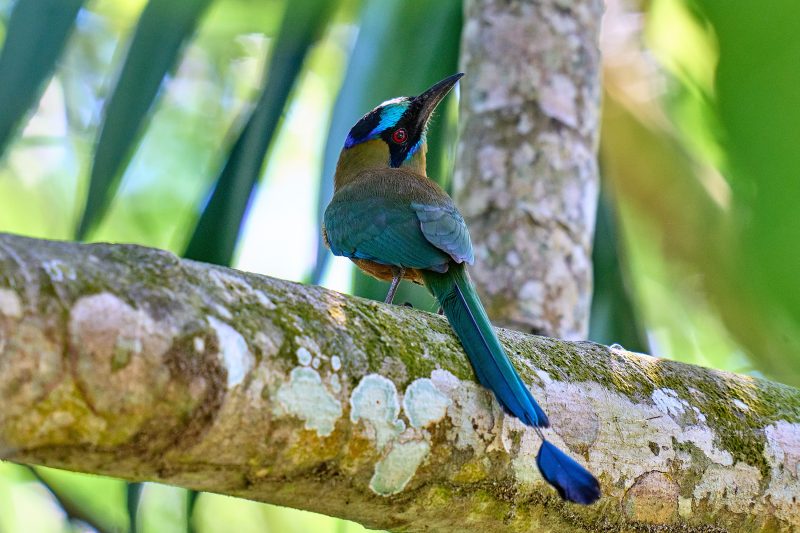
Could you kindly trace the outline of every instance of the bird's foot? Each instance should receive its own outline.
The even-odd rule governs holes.
[[[388,304],[392,303],[399,284],[403,277],[405,272],[405,269],[401,267],[393,268],[393,278],[388,292],[384,303]]]

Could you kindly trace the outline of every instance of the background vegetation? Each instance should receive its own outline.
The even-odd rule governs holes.
[[[0,0],[0,231],[46,238],[136,242],[197,259],[381,298],[385,289],[319,248],[319,215],[330,195],[332,170],[347,129],[361,114],[386,98],[415,93],[456,70],[461,23],[461,0]],[[594,254],[596,279],[590,338],[662,356],[800,385],[800,149],[800,35],[796,30],[800,4],[791,0],[731,4],[722,0],[608,1],[602,46],[605,57],[605,95],[601,155],[604,185]],[[0,531],[127,530],[131,524],[143,531],[265,531],[358,531],[361,527],[325,517],[179,489],[0,463]],[[435,122],[430,174],[448,186],[458,109],[452,100]],[[403,297],[421,308],[431,305],[422,292],[407,288]]]

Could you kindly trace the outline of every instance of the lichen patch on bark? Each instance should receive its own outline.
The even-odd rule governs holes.
[[[765,427],[765,434],[767,442],[765,454],[772,471],[771,480],[766,493],[775,509],[775,515],[782,519],[789,521],[794,520],[796,525],[800,528],[800,518],[797,511],[800,504],[800,423],[792,423],[782,420]]]
[[[327,390],[318,372],[311,368],[300,366],[291,370],[289,381],[282,384],[277,392],[276,398],[283,411],[304,420],[306,429],[315,430],[319,436],[327,436],[333,433],[336,422],[342,415],[342,407],[340,401]]]
[[[296,353],[298,361],[301,365],[306,366],[310,366],[313,358],[310,352],[304,347],[302,346],[297,349]]]
[[[400,411],[400,404],[396,387],[392,381],[378,374],[370,374],[363,377],[352,393],[350,399],[350,419],[354,424],[362,420],[371,432],[370,437],[374,439],[378,449],[382,449],[385,445],[405,429],[405,423],[398,418]]]
[[[706,416],[696,407],[692,406],[687,400],[681,398],[677,392],[668,388],[658,388],[650,395],[657,408],[674,419],[688,423],[706,423]]]
[[[424,428],[443,419],[451,402],[449,398],[437,389],[431,379],[425,378],[419,378],[411,383],[406,389],[403,400],[403,409],[411,426],[419,429]]]
[[[412,441],[410,442],[399,442],[393,443],[390,452],[376,464],[374,474],[370,481],[370,488],[377,493],[384,496],[396,494],[402,491],[411,479],[419,466],[430,451],[430,445],[424,441]]]
[[[67,281],[75,281],[77,278],[77,271],[73,266],[58,259],[54,259],[52,260],[44,261],[42,264],[42,268],[48,276],[51,282],[56,283]]]
[[[10,289],[0,289],[0,315],[3,315],[8,318],[21,318],[23,310],[21,300],[17,293]]]
[[[448,434],[448,439],[459,449],[471,449],[478,455],[483,454],[486,450],[487,445],[495,439],[492,433],[500,409],[491,393],[486,389],[470,381],[462,381],[446,370],[436,370],[431,375],[432,381],[440,391],[448,397],[451,401],[447,408],[447,414],[451,424]]]
[[[210,315],[207,318],[217,335],[221,359],[227,371],[227,387],[232,388],[240,384],[250,372],[255,364],[255,359],[242,335],[228,324]]]

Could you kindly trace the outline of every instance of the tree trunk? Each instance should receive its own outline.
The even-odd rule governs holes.
[[[491,318],[497,323],[514,329],[570,339],[586,339],[591,295],[591,247],[598,191],[597,149],[600,99],[600,58],[598,40],[603,1],[467,0],[462,45],[462,67],[467,75],[462,84],[461,116],[462,132],[456,160],[455,195],[475,242],[476,265],[470,270]]]
[[[632,531],[658,524],[660,531],[749,531],[799,528],[800,391],[771,382],[672,362],[587,343],[566,342],[509,331],[498,332],[518,369],[552,419],[548,437],[589,467],[601,480],[603,500],[587,508],[562,502],[540,476],[535,465],[537,434],[502,412],[491,393],[478,386],[461,347],[444,318],[399,306],[389,306],[311,287],[179,259],[169,253],[128,245],[57,243],[0,234],[0,456],[9,460],[140,480],[152,480],[330,514],[379,528],[500,531]]]

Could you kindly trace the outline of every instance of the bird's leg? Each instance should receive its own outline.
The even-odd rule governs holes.
[[[385,303],[390,304],[392,303],[396,292],[400,282],[404,276],[405,270],[403,267],[393,267],[393,278],[389,290],[385,299]]]

